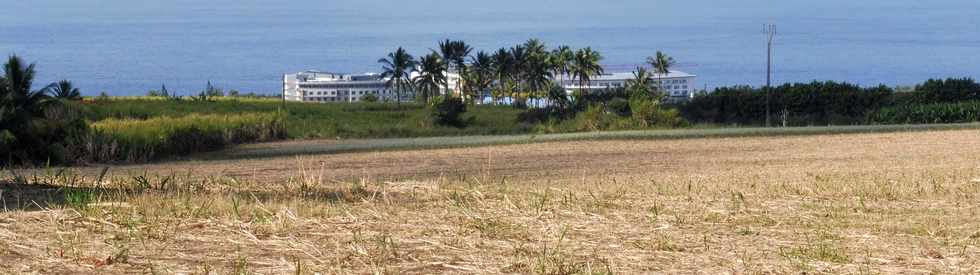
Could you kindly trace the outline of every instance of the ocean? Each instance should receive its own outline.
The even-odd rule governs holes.
[[[929,78],[980,76],[980,1],[844,0],[805,1],[801,0],[683,1],[620,0],[600,1],[557,0],[438,1],[326,0],[316,1],[200,0],[142,1],[116,0],[2,0],[4,9],[0,9],[0,55],[15,54],[37,64],[37,86],[61,79],[71,79],[85,94],[140,95],[165,84],[170,91],[188,95],[202,90],[208,81],[227,90],[264,93],[280,93],[282,74],[312,69],[356,73],[380,71],[377,60],[401,45],[417,56],[428,53],[440,39],[463,39],[478,50],[492,51],[537,37],[550,46],[592,47],[602,53],[607,72],[629,71],[660,49],[677,59],[675,69],[698,75],[698,87],[707,88],[729,85],[763,85],[765,80],[765,41],[761,25],[767,23],[777,24],[774,63],[774,83],[835,79],[865,85],[913,85]]]

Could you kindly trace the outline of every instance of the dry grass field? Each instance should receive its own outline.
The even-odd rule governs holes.
[[[628,141],[576,141],[447,149],[315,155],[236,160],[191,161],[103,168],[8,172],[0,186],[0,273],[257,273],[261,274],[360,273],[527,273],[550,274],[608,273],[835,273],[882,274],[980,273],[980,131],[974,130],[863,134]]]

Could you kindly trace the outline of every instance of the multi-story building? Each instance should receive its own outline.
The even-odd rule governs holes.
[[[650,73],[651,83],[651,88],[663,91],[669,101],[680,101],[687,100],[693,97],[696,87],[695,83],[696,75],[678,71],[672,71],[665,75]],[[563,86],[566,90],[572,91],[582,89],[597,91],[620,88],[625,88],[629,80],[635,78],[633,73],[627,72],[622,73],[615,73],[603,74],[592,78],[585,86],[580,86],[579,80],[573,80],[566,76]]]
[[[373,95],[380,101],[397,101],[398,93],[394,88],[387,85],[389,79],[373,73],[357,75],[312,71],[307,71],[294,74],[285,74],[283,80],[283,95],[285,100],[290,101],[321,102],[357,102],[367,95]],[[412,101],[412,93],[408,89],[401,91],[401,101]],[[454,88],[458,77],[453,74],[448,74],[449,84],[450,89]],[[414,78],[418,73],[412,73],[409,78]]]
[[[358,102],[366,95],[374,95],[379,101],[397,101],[397,93],[395,89],[387,85],[388,79],[376,74],[366,74],[356,75],[311,71],[284,75],[283,84],[283,95],[285,100],[292,101],[319,102]],[[678,71],[672,71],[663,75],[650,73],[651,88],[663,91],[667,96],[667,100],[674,102],[687,100],[694,96],[696,75]],[[631,72],[603,74],[592,78],[583,88],[578,81],[565,75],[562,87],[570,92],[582,89],[593,91],[601,91],[619,88],[625,88],[629,80],[635,78]],[[459,78],[456,74],[450,73],[446,75],[448,79],[449,92],[455,93],[456,84]],[[406,90],[401,93],[402,101],[411,101],[413,96],[411,91]],[[414,78],[418,74],[413,72],[409,78]],[[444,89],[440,93],[445,94],[448,92]]]

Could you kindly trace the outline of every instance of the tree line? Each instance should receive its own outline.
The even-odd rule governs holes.
[[[382,76],[389,79],[388,86],[395,90],[399,100],[403,97],[401,92],[410,92],[419,100],[424,103],[448,90],[460,91],[460,94],[450,94],[450,96],[460,96],[470,103],[488,96],[495,103],[504,98],[511,98],[515,106],[525,107],[528,100],[535,99],[565,97],[565,95],[552,93],[553,88],[568,80],[575,82],[582,86],[588,85],[595,77],[605,73],[600,63],[603,58],[601,53],[589,47],[574,49],[564,45],[551,49],[538,39],[530,39],[524,43],[490,52],[482,51],[473,52],[473,48],[464,41],[447,39],[438,43],[438,47],[417,59],[401,47],[378,60],[382,67]],[[649,57],[648,61],[660,77],[665,76],[675,63],[673,59],[662,52],[657,51],[657,55]],[[459,78],[454,87],[449,87],[449,74],[457,74]],[[644,79],[649,71],[643,70]]]
[[[684,117],[692,122],[701,123],[751,125],[762,125],[766,120],[766,104],[773,110],[771,119],[779,124],[789,126],[865,124],[886,123],[922,123],[963,122],[958,117],[968,116],[976,110],[965,109],[977,104],[956,104],[980,100],[980,87],[975,80],[968,78],[950,78],[946,79],[931,79],[916,86],[911,92],[900,92],[887,86],[863,87],[853,84],[834,81],[784,84],[772,88],[768,102],[765,89],[746,86],[718,87],[713,92],[699,94],[689,102],[680,106]],[[944,110],[932,112],[932,117],[925,110]],[[909,117],[916,113],[915,118]]]
[[[428,105],[432,103],[436,110],[454,110],[447,113],[439,113],[438,121],[445,120],[445,115],[454,116],[456,112],[465,112],[465,106],[438,106],[444,104],[471,104],[489,98],[491,103],[496,104],[505,101],[518,108],[539,107],[528,102],[546,100],[550,103],[542,108],[531,108],[525,116],[528,121],[569,118],[593,104],[604,104],[603,97],[590,96],[587,89],[578,89],[572,94],[567,93],[562,84],[569,81],[585,88],[598,76],[604,73],[601,53],[589,47],[574,49],[564,45],[551,49],[538,39],[530,39],[520,44],[491,51],[476,51],[464,41],[447,39],[438,43],[437,48],[417,59],[401,47],[377,61],[383,67],[381,76],[388,79],[387,85],[395,91],[398,103],[404,98],[403,93],[410,93],[418,101]],[[634,79],[629,81],[626,88],[630,95],[626,97],[634,101],[647,100],[656,102],[648,105],[652,108],[657,107],[662,96],[658,93],[660,81],[653,82],[653,77],[661,78],[667,75],[676,63],[673,58],[658,50],[655,55],[646,59],[653,71],[639,66],[634,73]],[[458,75],[458,80],[450,85],[450,74]],[[450,119],[454,125],[462,125],[459,121]],[[459,91],[454,94],[447,91]]]

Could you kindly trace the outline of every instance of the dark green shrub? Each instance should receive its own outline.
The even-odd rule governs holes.
[[[949,78],[944,80],[934,79],[930,79],[920,85],[917,85],[913,93],[915,102],[921,104],[948,102],[971,101],[980,100],[980,84],[970,78]]]
[[[610,100],[608,104],[608,110],[613,113],[617,115],[626,117],[631,115],[630,102],[626,99],[617,97]]]
[[[379,99],[378,96],[377,96],[373,94],[369,94],[360,98],[361,101],[368,103],[373,103],[378,102]]]
[[[632,119],[641,127],[651,127],[670,128],[683,127],[688,125],[687,121],[681,117],[680,112],[674,108],[665,108],[656,101],[640,99],[638,98],[630,101],[632,113]]]
[[[970,101],[972,102],[948,103],[924,104],[921,105],[913,104],[884,108],[868,116],[868,123],[875,124],[911,124],[934,123],[956,123],[975,122],[980,121],[980,101]]]
[[[788,125],[798,125],[854,124],[861,123],[867,114],[893,103],[893,89],[883,86],[864,88],[852,84],[829,81],[821,82],[787,84],[772,88],[769,100],[771,118],[775,125],[785,112]],[[689,120],[701,123],[724,124],[764,124],[766,117],[766,105],[767,99],[765,90],[746,86],[718,87],[713,93],[697,96],[682,107],[683,116]]]
[[[466,121],[462,120],[462,115],[467,111],[467,107],[463,100],[457,97],[448,96],[450,97],[445,97],[437,98],[435,103],[432,108],[432,115],[435,124],[445,126],[451,126],[459,128],[462,128],[466,126]]]
[[[579,130],[592,131],[596,131],[608,129],[609,121],[606,117],[606,110],[604,105],[600,104],[592,104],[583,112],[579,113],[576,118],[578,127]]]

